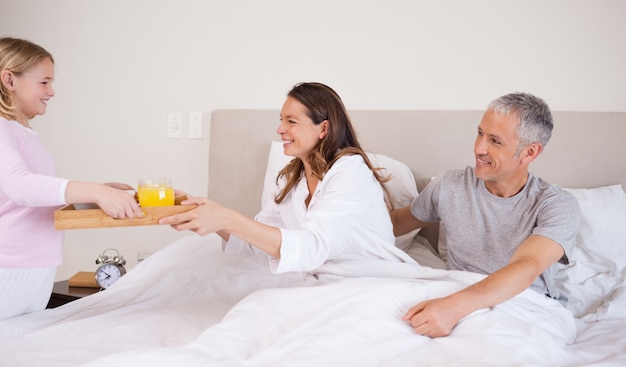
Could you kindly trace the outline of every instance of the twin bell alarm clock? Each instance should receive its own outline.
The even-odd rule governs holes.
[[[116,282],[122,276],[126,273],[125,265],[126,261],[119,253],[117,249],[110,248],[103,251],[103,252],[94,262],[99,265],[95,273],[95,279],[98,286],[102,289],[106,289]],[[106,255],[110,251],[116,252],[113,257]]]

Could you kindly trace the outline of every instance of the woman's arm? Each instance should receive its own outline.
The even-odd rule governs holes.
[[[197,233],[201,235],[206,235],[212,233],[216,233],[226,240],[232,234],[251,244],[270,255],[276,258],[280,258],[280,250],[282,239],[281,232],[279,228],[263,224],[247,217],[235,211],[206,198],[191,198],[181,202],[181,205],[188,205],[197,204],[198,207],[189,211],[160,219],[159,224],[168,224],[178,231],[189,230]]]
[[[291,195],[280,205],[282,214],[273,213],[272,216],[280,215],[290,218],[291,223],[287,225],[274,223],[264,218],[259,219],[273,225],[263,224],[205,198],[193,198],[180,204],[198,204],[199,207],[190,211],[161,219],[159,224],[169,224],[177,230],[191,230],[202,235],[217,232],[223,239],[227,238],[226,233],[237,237],[278,259],[287,251],[290,255],[289,269],[311,270],[317,267],[329,259],[344,251],[351,242],[349,238],[357,235],[354,230],[355,226],[363,225],[363,218],[367,218],[370,222],[362,232],[371,230],[384,231],[379,226],[390,229],[390,221],[387,228],[380,221],[390,220],[384,201],[381,187],[365,164],[360,156],[344,157],[336,163],[319,184],[308,209],[303,206],[307,193],[296,187]],[[288,241],[289,249],[283,249],[283,241]],[[393,236],[389,230],[389,240],[393,246]]]

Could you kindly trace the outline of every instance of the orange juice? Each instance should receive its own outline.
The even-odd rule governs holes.
[[[152,180],[142,180],[138,187],[138,200],[141,207],[168,206],[174,205],[175,201],[174,190],[166,181]]]

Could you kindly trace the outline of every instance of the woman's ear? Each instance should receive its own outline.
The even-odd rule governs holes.
[[[320,123],[321,127],[319,137],[320,141],[322,139],[324,139],[328,132],[329,124],[328,120],[325,120]]]
[[[11,91],[13,91],[13,85],[14,77],[13,73],[9,70],[3,70],[0,74],[0,81],[5,87]]]

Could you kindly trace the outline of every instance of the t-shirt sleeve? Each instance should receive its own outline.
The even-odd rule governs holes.
[[[413,201],[410,208],[411,213],[414,217],[423,222],[439,222],[441,219],[439,215],[439,209],[438,204],[441,187],[442,187],[444,178],[443,175],[435,178],[430,182],[426,186],[418,196]]]
[[[550,239],[560,244],[564,250],[564,256],[558,261],[567,265],[569,256],[574,249],[576,236],[581,216],[580,208],[578,202],[574,196],[564,190],[560,190],[558,193],[546,200],[537,219],[537,224],[533,230],[533,234],[542,236]]]

